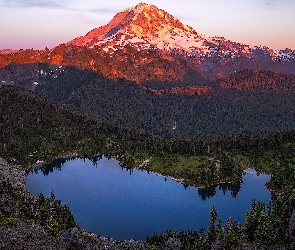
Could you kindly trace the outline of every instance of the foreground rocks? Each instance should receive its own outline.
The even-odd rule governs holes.
[[[25,200],[30,199],[33,203],[38,199],[34,197],[25,189],[26,179],[26,173],[16,166],[10,164],[0,157],[0,181],[1,191],[0,196],[1,200],[0,207],[0,212],[3,219],[0,218],[0,249],[85,249],[140,249],[146,249],[148,246],[147,242],[134,240],[119,241],[111,238],[103,237],[88,233],[77,227],[68,229],[59,236],[55,237],[49,232],[40,226],[33,223],[24,216],[22,216],[19,208],[23,204],[18,204]],[[12,222],[9,224],[4,224],[3,220]],[[15,198],[16,194],[18,198]]]
[[[13,250],[24,249],[36,250],[43,249],[87,249],[108,249],[112,250],[123,249],[146,249],[147,245],[145,242],[132,240],[122,241],[118,241],[111,238],[101,237],[96,235],[87,233],[79,228],[73,228],[68,230],[63,234],[59,237],[55,237],[51,236],[42,228],[38,226],[34,225],[27,225],[21,222],[19,222],[16,228],[0,228],[0,249],[15,249]]]
[[[18,167],[7,163],[7,161],[1,158],[0,159],[0,180],[1,182],[5,181],[9,182],[14,186],[22,188],[25,188],[26,182],[26,173]]]
[[[186,247],[187,242],[197,238],[186,235],[178,235],[171,234],[167,237],[160,236],[160,242],[132,240],[127,240],[121,241],[89,233],[78,227],[71,218],[71,212],[62,206],[59,200],[55,200],[54,193],[49,199],[40,196],[37,198],[30,194],[25,188],[26,178],[26,173],[18,167],[8,163],[4,159],[0,159],[0,250],[13,249],[13,250],[24,249],[82,249],[104,249],[117,250],[121,249],[154,250],[169,250],[192,249]],[[224,246],[228,245],[229,241],[234,239],[235,241],[242,236],[242,226],[236,221],[229,219],[225,226],[219,229],[224,233],[210,243],[210,245],[205,246],[201,242],[201,249],[225,249]],[[283,250],[294,249],[295,215],[295,208],[289,221],[286,233],[290,239],[290,243],[282,247],[273,248]],[[246,242],[241,242],[234,247],[229,249],[245,249],[249,250],[260,249],[269,249],[263,244],[258,246],[254,244],[250,244]],[[45,207],[50,215],[44,218],[40,212]],[[56,221],[61,228],[54,228]],[[204,240],[210,233],[203,235]],[[193,244],[193,248],[197,247]]]

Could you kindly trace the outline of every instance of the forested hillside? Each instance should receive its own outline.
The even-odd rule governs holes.
[[[215,139],[221,136],[238,135],[249,135],[268,134],[277,131],[291,130],[295,128],[295,112],[293,105],[295,98],[294,92],[281,91],[263,90],[254,92],[249,90],[245,90],[241,91],[229,89],[224,90],[216,87],[202,95],[193,95],[164,93],[160,95],[154,93],[148,90],[145,90],[133,83],[125,80],[113,81],[106,81],[102,79],[96,78],[92,83],[75,91],[68,102],[88,112],[93,116],[103,118],[110,123],[128,127],[142,128],[162,137],[175,138],[175,139],[186,138]]]
[[[99,120],[115,126],[142,129],[165,138],[181,139],[196,138],[208,140],[231,135],[250,135],[267,134],[278,131],[285,131],[295,128],[295,112],[293,105],[295,98],[294,92],[295,80],[293,75],[263,71],[246,70],[232,75],[226,79],[212,82],[203,82],[199,80],[192,81],[194,75],[188,76],[187,82],[145,82],[144,85],[122,79],[112,80],[90,70],[83,70],[73,67],[68,67],[39,63],[37,64],[23,65],[11,64],[0,70],[0,75],[5,81],[4,85],[10,84],[25,87],[59,102],[71,104],[85,111],[92,116]]]
[[[221,181],[228,181],[238,183],[241,179],[242,167],[251,166],[257,169],[273,173],[273,178],[268,185],[273,190],[280,193],[294,181],[293,159],[294,155],[292,150],[295,140],[295,135],[293,131],[268,135],[248,136],[243,135],[226,137],[221,137],[217,140],[205,142],[197,139],[191,140],[178,140],[162,139],[147,132],[139,130],[135,122],[131,128],[112,126],[91,117],[85,113],[67,105],[54,102],[33,92],[14,86],[1,86],[0,91],[0,135],[1,157],[17,162],[25,167],[34,164],[39,160],[46,161],[58,156],[69,154],[77,154],[90,157],[103,154],[117,157],[124,166],[130,167],[137,166],[146,159],[151,158],[150,165],[146,169],[183,179],[185,184],[190,184],[201,186],[215,185]],[[134,84],[130,83],[129,88],[134,87],[134,97],[141,95]],[[123,111],[128,108],[122,99],[118,108]],[[101,105],[107,101],[107,94],[102,93],[102,98]],[[115,114],[116,106],[111,106],[110,112]],[[211,166],[211,178],[207,172],[207,166]],[[222,166],[218,171],[216,166],[218,160]],[[146,96],[153,96],[153,93],[146,93]],[[124,86],[122,82],[116,82],[120,86]],[[141,105],[142,103],[138,101],[134,105]],[[285,168],[289,171],[279,171]],[[132,116],[136,119],[136,113]],[[94,103],[95,107],[100,106]],[[106,92],[111,91],[106,88]]]
[[[223,228],[217,223],[215,211],[208,232],[202,231],[173,233],[173,237],[180,241],[184,249],[188,249],[197,244],[208,246],[215,243],[225,247],[238,247],[250,245],[274,247],[279,246],[293,246],[294,239],[293,234],[294,228],[292,223],[294,203],[294,193],[293,189],[295,172],[294,161],[295,132],[274,133],[268,136],[239,136],[223,137],[214,141],[186,140],[165,140],[145,132],[134,129],[120,128],[108,125],[92,118],[85,113],[67,105],[54,102],[33,92],[14,86],[1,86],[0,91],[0,136],[1,156],[26,168],[39,160],[48,160],[61,155],[76,153],[82,156],[93,156],[102,154],[118,157],[124,166],[138,166],[143,159],[150,159],[150,165],[143,166],[144,169],[153,171],[183,179],[185,185],[193,184],[202,187],[214,187],[221,182],[240,183],[243,168],[251,166],[258,170],[272,172],[272,180],[266,185],[272,190],[281,195],[278,201],[267,206],[269,213],[265,212],[265,205],[260,203],[253,203],[253,207],[246,217],[246,222],[243,227],[235,222],[231,221]],[[162,245],[171,235],[170,231],[161,236],[156,236],[148,240],[149,245]],[[14,226],[14,218],[1,215],[0,223],[6,223],[5,227]],[[56,233],[62,232],[64,223],[60,223]],[[49,231],[55,230],[50,223]],[[272,232],[272,241],[268,236]],[[47,225],[47,219],[42,225]]]
[[[168,172],[161,168],[161,166],[167,166],[168,162],[174,165],[179,161],[174,155],[195,155],[204,154],[208,147],[202,142],[197,140],[193,142],[164,140],[149,133],[133,128],[129,129],[127,128],[111,126],[92,118],[87,114],[72,107],[54,102],[47,98],[40,96],[33,92],[14,86],[2,86],[0,89],[0,140],[1,152],[0,156],[21,165],[25,168],[39,161],[47,161],[58,156],[69,154],[77,154],[81,156],[90,157],[100,155],[113,156],[120,160],[122,165],[128,167],[138,166],[144,160],[151,157],[156,157],[151,164],[152,170],[187,179],[188,183],[201,184],[201,178],[193,181],[194,175],[190,174],[202,171],[202,167],[198,167],[187,173],[179,173],[179,168],[183,165],[178,163],[176,169],[171,167]],[[211,184],[223,180],[231,178],[231,174],[227,175],[225,173],[216,178],[210,180]],[[234,181],[239,181],[241,177],[241,170],[238,166],[238,172],[235,173]],[[206,186],[208,183],[202,183]]]
[[[247,69],[249,70],[240,71],[235,73],[226,78],[219,81],[219,87],[227,89],[250,90],[254,90],[252,91],[268,89],[274,90],[293,91],[295,90],[295,75],[289,74],[278,73],[269,71],[259,70],[261,71]]]
[[[0,89],[0,138],[1,156],[26,166],[34,163],[39,160],[49,160],[59,155],[63,155],[69,153],[78,153],[85,156],[91,156],[103,153],[117,155],[123,155],[127,148],[131,149],[142,138],[154,138],[151,134],[143,132],[126,129],[120,129],[106,124],[92,118],[84,112],[71,107],[67,105],[63,105],[54,102],[33,92],[14,86],[2,86]]]

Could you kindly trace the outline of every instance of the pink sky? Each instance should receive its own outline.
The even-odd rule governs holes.
[[[233,41],[252,45],[264,45],[277,50],[288,48],[295,50],[295,0],[249,0],[245,1],[229,0],[169,0],[150,0],[145,2],[153,4],[176,17],[184,24],[190,25],[198,32],[208,36],[222,36]],[[128,7],[136,5],[139,1],[128,0],[124,1],[108,1],[86,0],[82,1],[76,0],[41,0],[37,1],[29,0],[0,0],[0,8],[1,12],[0,19],[1,24],[0,29],[0,49],[11,49],[30,48],[39,49],[50,48],[82,35],[93,29],[108,23],[116,13]]]

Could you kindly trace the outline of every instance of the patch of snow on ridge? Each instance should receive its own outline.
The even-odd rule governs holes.
[[[121,12],[124,12],[129,11],[127,12],[133,11],[135,15],[137,15],[141,13],[143,11],[145,7],[151,6],[150,4],[140,3],[137,5],[132,7],[126,8]]]
[[[293,52],[292,54],[292,51],[285,52],[285,51],[280,50],[279,52],[278,50],[278,56],[281,57],[279,58],[283,60],[287,60],[294,59],[295,57],[295,53]]]
[[[184,26],[185,30],[187,30],[189,32],[193,32],[194,31],[193,28],[189,27],[191,26],[185,25]]]
[[[132,37],[132,38],[127,40],[131,43],[146,43],[146,41],[145,40],[138,37]]]

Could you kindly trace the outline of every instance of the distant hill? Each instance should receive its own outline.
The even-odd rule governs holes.
[[[277,73],[269,71],[245,70],[235,73],[224,79],[220,80],[218,84],[222,88],[226,89],[249,90],[254,90],[252,91],[261,90],[273,90],[280,91],[278,90],[289,91],[295,91],[295,75],[289,74]]]
[[[267,134],[272,132],[289,130],[295,128],[295,113],[293,108],[294,98],[294,76],[289,74],[277,73],[266,71],[257,71],[247,70],[235,73],[227,78],[219,81],[209,82],[207,86],[189,86],[173,85],[176,87],[164,88],[157,82],[150,82],[144,86],[124,79],[114,80],[109,79],[90,70],[81,70],[74,67],[63,67],[41,63],[23,65],[11,64],[0,70],[0,76],[6,76],[4,85],[10,84],[25,87],[59,102],[68,103],[83,110],[100,121],[114,126],[125,127],[132,129],[143,129],[159,136],[177,139],[192,138],[211,139],[226,135],[232,135]]]
[[[277,131],[291,130],[295,128],[295,112],[293,108],[293,104],[295,100],[294,92],[264,89],[257,91],[245,90],[225,89],[215,86],[203,95],[189,95],[182,93],[177,94],[170,92],[160,94],[147,90],[141,88],[134,83],[123,80],[117,82],[113,81],[106,81],[96,78],[91,84],[80,88],[72,94],[69,103],[89,112],[93,117],[104,117],[105,121],[116,125],[145,129],[159,136],[174,138],[188,138],[215,139],[223,135],[249,135],[266,134]]]

